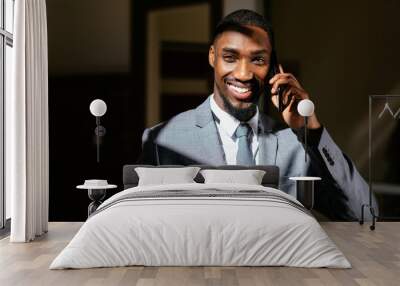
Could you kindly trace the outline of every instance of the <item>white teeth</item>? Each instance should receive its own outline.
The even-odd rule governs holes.
[[[228,86],[232,88],[239,93],[245,93],[249,91],[251,90],[249,88],[245,88],[234,86],[236,85],[230,84],[228,82]]]

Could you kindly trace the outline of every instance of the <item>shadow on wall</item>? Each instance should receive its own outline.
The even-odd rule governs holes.
[[[371,182],[371,187],[378,200],[380,208],[380,216],[382,220],[400,220],[400,147],[400,84],[387,95],[399,95],[399,98],[391,97],[373,98],[371,107],[371,146],[369,146],[369,114],[365,115],[362,121],[358,123],[357,131],[350,141],[351,147],[357,150],[357,146],[361,146],[364,148],[358,148],[359,151],[355,159],[358,160],[359,164],[366,176]],[[369,148],[371,148],[371,162],[369,159]],[[371,163],[371,173],[369,173],[369,164]]]

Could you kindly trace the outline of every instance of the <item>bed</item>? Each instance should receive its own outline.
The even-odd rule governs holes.
[[[192,183],[179,183],[139,185],[138,167],[149,169],[158,167],[131,165],[126,165],[123,171],[124,190],[107,199],[84,224],[72,240],[50,265],[50,269],[109,267],[136,265],[153,266],[277,266],[351,268],[350,264],[343,254],[330,239],[310,212],[291,196],[278,190],[279,170],[276,166],[255,166],[250,168],[241,166],[198,166],[203,171],[211,169],[222,170],[259,170],[265,171],[260,180],[260,185],[251,184],[210,182],[199,172]],[[181,166],[162,166],[164,171],[168,168],[177,169]]]

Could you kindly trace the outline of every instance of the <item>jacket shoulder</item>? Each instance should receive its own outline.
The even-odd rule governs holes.
[[[169,119],[151,127],[147,129],[152,132],[156,132],[160,130],[170,130],[175,129],[190,128],[188,127],[193,128],[193,127],[195,123],[195,109],[193,109],[178,114]]]

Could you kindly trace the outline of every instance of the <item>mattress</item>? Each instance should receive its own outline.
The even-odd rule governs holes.
[[[277,266],[351,268],[350,264],[343,254],[325,232],[313,216],[294,198],[276,189],[262,186],[235,184],[183,184],[148,186],[139,186],[122,191],[105,201],[98,209],[82,226],[75,236],[50,265],[50,269],[109,267],[137,265],[152,266]]]

